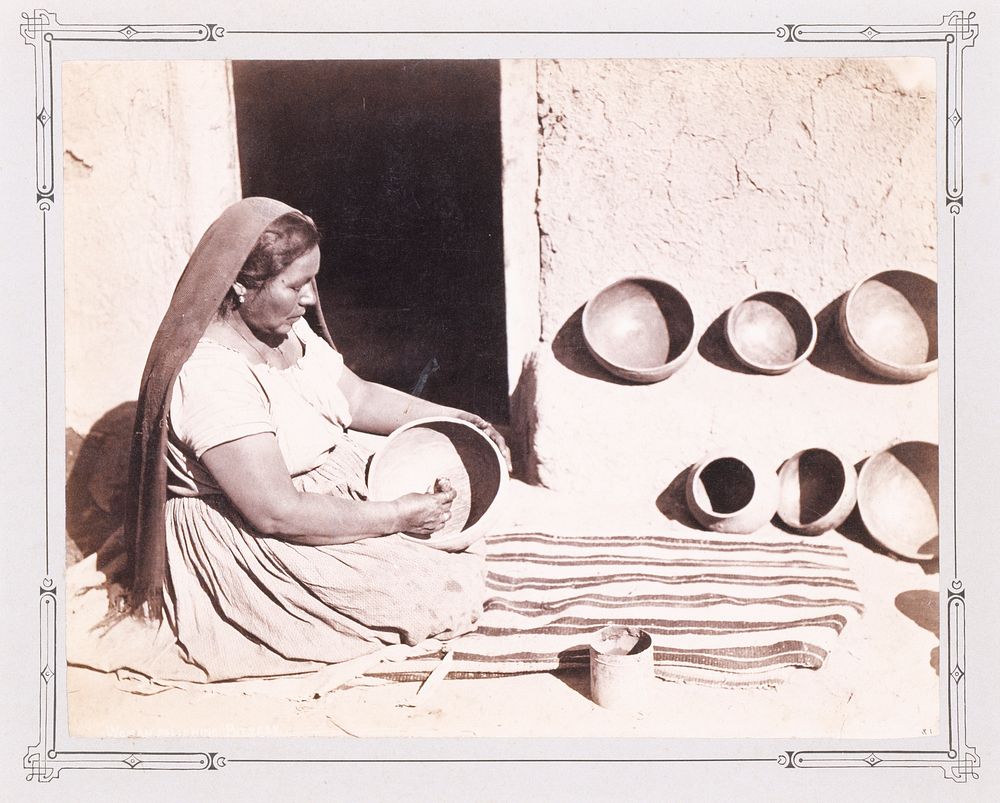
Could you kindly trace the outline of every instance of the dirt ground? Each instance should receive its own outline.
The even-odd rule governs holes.
[[[629,714],[604,710],[589,700],[589,677],[542,674],[471,680],[447,679],[432,691],[415,698],[419,682],[398,683],[364,676],[329,694],[304,694],[301,681],[256,681],[183,688],[136,687],[111,674],[70,666],[66,682],[70,735],[93,737],[186,736],[417,737],[576,736],[818,738],[903,738],[936,734],[941,730],[938,661],[939,576],[937,568],[898,560],[871,543],[863,534],[847,527],[818,538],[846,547],[853,577],[862,592],[866,612],[847,626],[821,670],[794,670],[789,681],[772,689],[727,689],[658,680],[640,713]],[[573,497],[514,481],[497,531],[566,534],[587,530],[683,535],[683,525],[668,520],[651,504],[648,509],[619,507],[591,498]]]

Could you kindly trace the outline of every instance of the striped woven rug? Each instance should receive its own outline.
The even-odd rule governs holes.
[[[602,536],[570,537],[530,533],[491,536],[487,539],[488,597],[476,631],[450,641],[447,648],[454,653],[450,677],[471,677],[559,670],[586,670],[589,665],[589,640],[596,631],[610,623],[637,626],[651,634],[656,672],[660,677],[725,685],[774,685],[793,667],[820,668],[843,628],[863,610],[857,585],[851,580],[846,553],[839,547],[788,536],[750,540],[718,535],[690,538],[658,536]],[[435,661],[418,657],[380,675],[419,677],[434,668]]]

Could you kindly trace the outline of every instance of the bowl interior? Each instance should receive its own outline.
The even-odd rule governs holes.
[[[840,500],[844,492],[847,479],[844,466],[839,457],[828,450],[815,448],[806,450],[786,462],[780,471],[780,502],[779,513],[784,521],[794,526],[802,526],[812,524],[830,513]]]
[[[692,488],[695,500],[702,509],[717,515],[727,515],[735,513],[746,507],[752,501],[756,487],[756,481],[752,469],[740,460],[732,457],[723,457],[711,461],[704,466],[696,478]]]
[[[933,557],[936,552],[936,541],[939,530],[939,481],[938,446],[929,443],[912,441],[896,445],[871,457],[864,465],[859,479],[858,494],[859,508],[866,527],[875,539],[898,554],[916,559]]]
[[[779,367],[793,362],[808,351],[813,341],[814,325],[810,314],[794,297],[778,292],[764,292],[751,296],[738,304],[732,309],[730,329],[733,346],[741,356],[754,364],[771,367]]]
[[[591,641],[591,645],[595,652],[604,655],[615,656],[636,655],[648,649],[651,645],[651,636],[645,631],[638,628],[620,625],[611,625],[600,630]]]
[[[692,310],[683,295],[673,287],[657,280],[636,278],[617,282],[598,293],[587,306],[584,322],[584,334],[591,346],[607,361],[622,368],[641,369],[656,369],[678,358],[690,344],[695,330]]]
[[[469,529],[483,517],[496,499],[501,487],[502,468],[496,450],[485,435],[473,427],[457,421],[429,421],[395,432],[373,462],[369,477],[369,498],[389,501],[405,494],[428,492],[438,477],[448,477],[457,494],[451,508],[451,518],[444,527],[432,536],[435,540]]]
[[[877,360],[891,365],[912,366],[936,360],[938,356],[937,337],[937,283],[927,277],[907,271],[895,270],[881,273],[862,282],[853,292],[847,308],[847,325],[852,337],[862,350]]]

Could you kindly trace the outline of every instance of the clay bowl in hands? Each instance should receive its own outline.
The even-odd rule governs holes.
[[[681,367],[690,356],[695,346],[693,312],[685,297],[671,285],[650,277],[632,277],[617,281],[600,291],[586,303],[582,317],[582,325],[585,342],[597,362],[614,375],[637,383],[651,383],[665,379]]]
[[[437,478],[447,477],[457,494],[451,506],[451,517],[444,527],[427,537],[407,536],[435,548],[450,551],[462,551],[485,535],[491,516],[501,502],[509,482],[505,459],[496,445],[478,428],[462,420],[443,417],[421,419],[405,424],[394,431],[374,456],[368,472],[369,499],[389,501],[409,493],[427,493]]]
[[[939,454],[937,445],[920,441],[910,441],[897,444],[868,458],[860,471],[858,483],[858,507],[865,526],[874,539],[899,556],[913,560],[931,560],[938,555]]]
[[[726,315],[725,335],[731,349],[740,362],[757,372],[772,375],[786,372],[806,359],[815,347],[817,336],[817,328],[814,320],[802,303],[792,295],[772,290],[752,294],[733,306]]]
[[[862,280],[848,294],[840,310],[839,323],[845,345],[854,358],[867,369],[878,376],[899,381],[912,381],[925,377],[937,369],[938,350],[937,339],[937,283],[930,278],[906,270],[889,270]]]
[[[784,462],[778,472],[779,492],[777,512],[782,521],[794,531],[806,535],[817,535],[840,526],[846,519],[855,505],[857,497],[857,473],[854,467],[835,452],[821,448],[811,448],[799,452]]]
[[[711,531],[739,534],[752,533],[771,520],[777,507],[778,491],[777,475],[774,471],[745,457],[736,457],[724,452],[707,457],[691,469],[686,484],[686,499],[689,510],[697,521]]]

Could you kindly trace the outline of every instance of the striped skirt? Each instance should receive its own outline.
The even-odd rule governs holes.
[[[315,547],[298,545],[257,534],[224,496],[178,497],[168,500],[166,511],[169,578],[167,616],[186,659],[202,668],[210,681],[295,673],[315,668],[316,663],[335,663],[370,653],[388,644],[413,644],[432,636],[447,638],[473,630],[485,597],[485,565],[483,555],[437,551],[399,535],[370,538],[347,544]],[[367,452],[346,438],[332,451],[323,465],[293,480],[299,490],[364,500]]]

